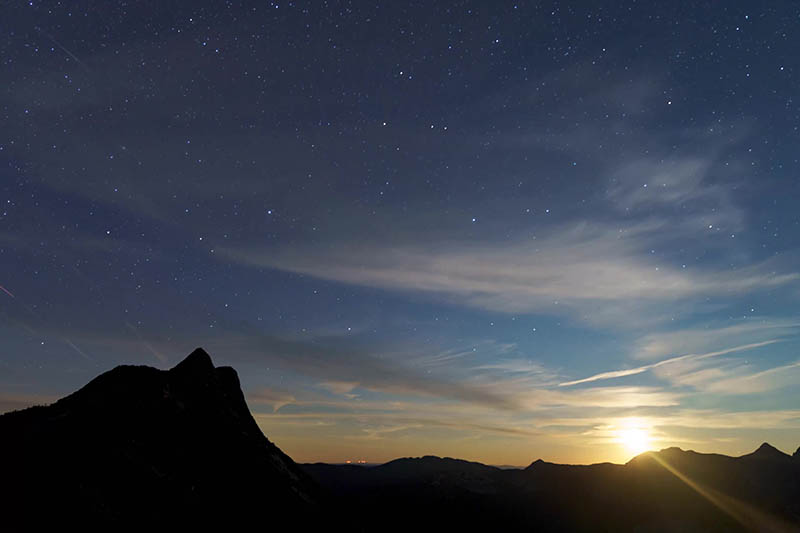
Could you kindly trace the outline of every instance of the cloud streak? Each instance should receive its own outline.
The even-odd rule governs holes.
[[[622,325],[621,314],[629,318],[646,310],[654,311],[656,304],[673,303],[714,295],[740,293],[781,286],[800,279],[797,272],[779,272],[770,261],[732,271],[698,270],[690,271],[655,261],[644,252],[653,233],[662,227],[650,221],[625,230],[586,224],[560,228],[541,238],[501,245],[445,244],[435,249],[403,244],[395,246],[365,243],[355,246],[266,249],[244,248],[223,250],[232,260],[246,264],[308,275],[322,279],[370,287],[435,295],[473,307],[502,312],[543,312],[551,314],[576,314],[589,321],[611,321]]]
[[[679,369],[674,373],[663,376],[672,383],[678,385],[689,385],[704,392],[723,396],[756,394],[779,390],[784,387],[795,386],[800,382],[800,360],[756,372],[751,364],[744,363],[737,363],[731,362],[727,365],[720,367],[698,368],[692,365]]]
[[[779,339],[774,339],[761,342],[738,346],[722,350],[701,354],[687,354],[660,361],[659,362],[628,369],[605,372],[577,380],[560,383],[559,386],[564,387],[604,380],[612,379],[640,374],[663,366],[690,360],[700,360],[718,356],[757,348],[779,342]]]
[[[639,339],[633,352],[633,358],[647,360],[682,352],[686,353],[714,351],[728,345],[735,343],[759,342],[771,338],[793,335],[797,333],[800,323],[796,318],[786,319],[772,319],[753,317],[749,317],[744,321],[733,326],[717,327],[691,328],[649,334]]]

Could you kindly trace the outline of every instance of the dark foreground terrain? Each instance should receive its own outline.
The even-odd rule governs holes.
[[[625,465],[601,464],[586,466],[557,465],[538,460],[525,469],[504,469],[448,458],[428,457],[400,459],[375,467],[317,464],[298,466],[263,435],[248,410],[234,369],[213,366],[210,357],[199,348],[169,372],[141,366],[119,366],[54,404],[0,415],[0,455],[2,462],[0,505],[3,531],[107,527],[117,529],[193,527],[295,531],[800,531],[800,450],[790,457],[765,443],[753,453],[737,458],[672,449],[642,454]]]
[[[76,392],[48,406],[25,409],[0,416],[0,454],[2,465],[0,530],[38,530],[55,525],[58,530],[67,529],[67,524],[117,527],[206,525],[235,526],[247,523],[282,525],[290,520],[295,527],[314,527],[320,496],[319,487],[285,454],[264,436],[248,410],[235,370],[228,367],[215,368],[208,354],[199,348],[171,370],[163,371],[143,366],[121,366],[101,375]]]

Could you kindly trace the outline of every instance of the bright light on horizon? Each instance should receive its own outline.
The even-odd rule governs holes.
[[[617,430],[617,436],[616,441],[623,445],[629,451],[637,455],[652,449],[652,437],[646,424],[639,419],[630,419],[625,422],[625,426]]]

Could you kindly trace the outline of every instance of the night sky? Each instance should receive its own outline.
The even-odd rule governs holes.
[[[800,444],[800,56],[800,6],[795,2],[608,2],[54,2],[12,2],[3,7],[0,32],[0,412],[55,400],[119,363],[170,368],[197,346],[204,346],[217,364],[237,368],[251,409],[266,435],[297,461],[387,460],[400,456],[433,454],[522,466],[539,457],[562,462],[626,461],[642,446],[744,454],[765,440],[790,453]]]

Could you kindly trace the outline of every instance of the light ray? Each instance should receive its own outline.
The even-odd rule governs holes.
[[[671,465],[657,453],[649,455],[660,465],[715,506],[730,516],[735,520],[747,528],[758,531],[779,532],[785,532],[796,531],[796,527],[778,518],[768,514],[746,503],[709,487],[704,487]]]

